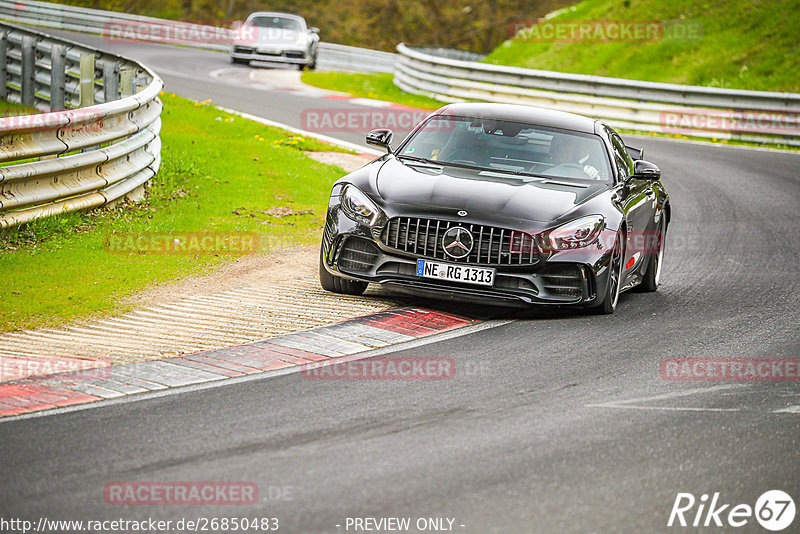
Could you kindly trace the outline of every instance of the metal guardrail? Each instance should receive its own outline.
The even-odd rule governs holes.
[[[600,118],[619,128],[642,131],[800,146],[800,94],[741,90],[672,84],[553,72],[465,61],[437,55],[426,49],[414,49],[400,43],[397,48],[400,55],[395,72],[395,84],[403,90],[427,95],[444,102],[472,100],[536,105]]]
[[[146,67],[130,60],[66,40],[52,37],[10,24],[0,23],[0,99],[42,109],[43,114],[0,117],[0,228],[13,226],[46,216],[101,206],[124,197],[134,197],[156,173],[160,164],[160,115],[162,106],[158,96],[163,86],[161,79]]]
[[[319,49],[321,53],[319,57],[319,66],[332,69],[342,69],[359,72],[376,72],[393,73],[398,56],[397,54],[332,43],[320,42]]]
[[[175,35],[188,37],[177,44],[204,49],[228,52],[233,41],[236,30],[229,28],[221,28],[116,12],[27,0],[14,1],[0,0],[0,19],[16,23],[108,36],[113,41],[115,31],[123,36],[130,35],[144,41],[165,42],[165,36]],[[331,68],[375,72],[393,72],[397,54],[337,44],[321,42],[318,47],[321,53],[319,65]],[[204,35],[212,38],[203,39]]]

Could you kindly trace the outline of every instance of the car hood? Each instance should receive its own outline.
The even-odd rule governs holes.
[[[377,173],[374,184],[379,195],[388,204],[401,204],[424,208],[464,210],[489,216],[500,215],[504,217],[543,222],[555,221],[584,202],[609,188],[608,184],[527,177],[491,171],[481,171],[451,167],[438,168],[427,168],[411,163],[402,163],[390,156]]]

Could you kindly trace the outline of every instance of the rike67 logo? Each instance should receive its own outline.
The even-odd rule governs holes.
[[[678,493],[674,502],[667,526],[696,527],[743,527],[755,519],[760,526],[770,531],[777,532],[782,531],[790,526],[795,518],[796,510],[794,501],[788,494],[780,490],[771,490],[762,494],[756,501],[755,506],[744,504],[732,505],[721,501],[719,492],[713,493],[709,502],[709,494],[703,494],[698,500],[692,493]]]

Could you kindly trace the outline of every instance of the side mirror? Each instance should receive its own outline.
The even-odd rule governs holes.
[[[319,34],[320,30],[318,27],[311,27],[308,29],[310,33],[317,34]]]
[[[644,160],[636,160],[633,165],[633,172],[630,178],[644,180],[656,181],[661,179],[661,170],[654,164]]]
[[[641,149],[632,147],[627,145],[625,146],[630,156],[634,161],[639,160],[644,160],[644,150],[642,147]]]
[[[383,147],[390,153],[392,152],[390,144],[393,138],[393,132],[389,129],[376,129],[369,132],[366,137],[366,143],[372,145]]]

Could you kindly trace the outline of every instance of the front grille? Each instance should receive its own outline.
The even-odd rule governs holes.
[[[301,51],[286,51],[285,54],[286,58],[302,59],[305,57],[303,52]]]
[[[253,52],[253,48],[239,45],[235,45],[232,50],[236,53],[251,53]]]
[[[542,276],[543,287],[550,293],[555,296],[578,298],[582,295],[583,279],[582,273],[579,266],[573,265],[563,265],[549,268]]]
[[[323,235],[323,241],[325,245],[325,250],[329,250],[332,242],[335,236],[336,230],[335,223],[332,218],[328,218],[325,225]]]
[[[380,253],[376,245],[365,239],[353,237],[348,237],[344,243],[338,257],[337,264],[340,270],[348,272],[359,273],[365,273],[370,271],[375,265]]]
[[[485,225],[471,224],[463,224],[458,222],[412,217],[398,217],[390,220],[381,234],[381,243],[389,248],[418,256],[444,260],[450,262],[459,262],[484,265],[532,265],[539,261],[538,251],[532,236],[524,232]],[[441,245],[441,239],[447,228],[459,226],[470,231],[474,241],[472,249],[468,256],[459,260],[446,255]]]

